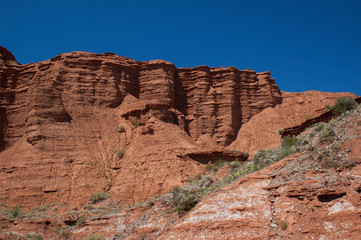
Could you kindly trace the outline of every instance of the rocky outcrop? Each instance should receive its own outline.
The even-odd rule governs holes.
[[[18,64],[16,60],[15,56],[13,56],[13,54],[5,48],[1,46],[0,47],[0,63],[3,65],[8,65],[13,64],[17,65]]]
[[[271,107],[282,102],[281,94],[269,72],[260,73],[250,70],[239,71],[238,69],[232,67],[226,68],[212,68],[205,66],[200,66],[192,69],[184,68],[178,70],[180,82],[182,88],[177,91],[179,101],[177,105],[179,110],[185,113],[188,124],[188,130],[193,139],[197,139],[204,135],[210,135],[216,143],[223,145],[229,145],[235,138],[238,130],[242,124],[246,122],[253,116],[266,108]]]
[[[246,153],[230,151],[211,150],[213,151],[206,151],[190,152],[185,154],[177,155],[180,157],[184,159],[189,159],[205,164],[211,164],[215,163],[220,160],[231,162],[234,161],[245,162],[248,158],[248,154]]]
[[[257,73],[251,70],[241,71],[235,68],[213,68],[204,66],[179,69],[169,62],[158,60],[143,62],[109,53],[97,54],[82,52],[65,53],[43,62],[19,65],[11,53],[1,47],[0,91],[0,176],[3,186],[1,190],[1,202],[28,206],[63,201],[72,205],[78,205],[85,202],[91,192],[104,190],[109,191],[126,204],[145,200],[185,183],[191,178],[204,170],[204,164],[189,158],[178,157],[189,152],[201,152],[211,146],[218,149],[230,144],[235,138],[239,127],[265,108],[274,106],[282,101],[281,93],[269,73]]]
[[[283,139],[284,138],[288,136],[294,136],[298,135],[304,131],[309,127],[317,123],[322,122],[326,122],[333,118],[336,115],[333,110],[329,110],[325,109],[325,111],[320,115],[315,117],[309,118],[307,120],[296,126],[293,126],[288,128],[282,129],[279,132]],[[355,101],[360,104],[361,102],[361,97],[357,97],[356,96]]]
[[[220,189],[202,200],[189,212],[183,217],[174,209],[175,197],[179,189],[145,202],[126,207],[114,201],[113,197],[97,204],[88,204],[78,210],[67,211],[67,207],[58,204],[38,207],[27,213],[27,219],[16,219],[2,218],[4,209],[0,205],[0,239],[19,239],[29,233],[35,233],[47,239],[55,239],[67,236],[76,239],[86,239],[92,232],[110,239],[328,239],[332,240],[345,239],[358,239],[360,230],[361,207],[361,128],[360,107],[352,113],[339,120],[326,124],[324,129],[332,129],[334,135],[327,146],[322,141],[324,133],[317,126],[311,127],[312,131],[304,132],[299,138],[303,144],[299,152],[257,172],[244,176],[227,187]],[[207,185],[198,185],[196,179],[201,183],[222,181],[232,174],[232,164],[222,167],[210,175],[198,176],[183,188],[194,186],[199,189],[187,193],[192,197],[197,192],[205,191]],[[210,157],[219,154],[230,156],[240,156],[241,153],[222,151],[200,151],[179,155],[185,158]]]
[[[328,106],[332,106],[337,98],[344,96],[350,96],[356,99],[356,95],[349,93],[329,93],[313,91],[308,91],[306,92],[296,93],[282,92],[282,104],[279,104],[272,108],[268,108],[253,117],[246,123],[241,126],[238,132],[237,137],[227,149],[247,152],[252,156],[261,149],[267,149],[275,147],[281,143],[281,136],[279,133],[280,130],[288,129],[306,123],[305,127],[310,126],[309,123],[328,118],[322,115]]]
[[[314,238],[337,239],[357,239],[361,230],[359,225],[360,217],[360,197],[358,180],[360,176],[360,167],[356,168],[352,172],[333,176],[321,172],[306,173],[306,177],[301,179],[289,173],[290,166],[295,167],[294,161],[299,155],[286,159],[268,168],[248,176],[236,183],[204,199],[194,210],[156,239],[280,239],[310,239]],[[349,174],[354,175],[354,179],[346,177]]]
[[[73,237],[82,239],[94,232],[117,239],[226,239],[238,238],[251,239],[302,239],[306,238],[329,239],[354,239],[359,236],[360,206],[360,145],[360,112],[338,124],[338,132],[349,141],[341,146],[334,144],[317,146],[325,151],[316,154],[314,144],[304,151],[258,172],[249,175],[201,200],[191,212],[181,218],[174,208],[174,193],[166,193],[177,185],[194,184],[197,174],[204,173],[206,164],[216,162],[220,159],[245,161],[249,153],[279,145],[281,138],[277,130],[299,125],[321,115],[327,105],[332,105],[337,97],[353,94],[309,92],[299,93],[280,92],[269,72],[257,73],[251,70],[239,70],[235,68],[213,68],[205,66],[178,69],[172,64],[161,60],[142,62],[108,53],[100,54],[77,52],[62,54],[43,62],[19,65],[7,50],[0,48],[0,221],[0,239],[20,239],[32,231],[50,239],[63,237],[60,231],[69,231]],[[231,175],[238,162],[222,168],[212,177],[206,176],[196,192],[201,193],[214,182],[233,179],[241,175]],[[9,207],[20,205],[28,210],[27,220],[8,218],[4,203]],[[111,197],[98,205],[89,203],[89,197],[92,193],[106,191]],[[332,154],[339,165],[327,162]],[[46,205],[31,212],[31,206]],[[39,216],[45,211],[50,211],[46,218]],[[163,195],[145,203],[156,195]]]
[[[361,137],[360,133],[361,127],[360,107],[351,114],[327,125],[333,132],[333,138],[325,144],[323,138],[324,134],[314,127],[308,133],[304,132],[300,137],[306,147],[298,153],[282,160],[264,169],[249,175],[211,195],[201,201],[193,210],[164,232],[156,239],[318,239],[358,239],[361,228],[358,223],[361,219]]]

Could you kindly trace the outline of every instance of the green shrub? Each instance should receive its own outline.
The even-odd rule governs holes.
[[[121,125],[118,127],[118,131],[121,132],[125,132],[125,127]]]
[[[336,134],[332,128],[328,126],[326,126],[323,130],[321,134],[320,135],[320,142],[329,142],[329,143],[333,141],[333,140],[336,135]]]
[[[324,113],[332,110],[332,107],[328,105],[327,106],[326,108],[325,108],[323,112],[324,112]]]
[[[182,214],[182,213],[190,211],[197,203],[197,201],[195,201],[195,196],[191,195],[186,195],[188,196],[183,196],[180,198],[176,199],[175,204],[177,207],[177,211]]]
[[[310,137],[313,138],[316,134],[315,130],[314,132],[312,132],[310,133]]]
[[[283,129],[279,129],[278,132],[281,136],[284,132],[284,129],[282,128]]]
[[[298,146],[299,144],[299,140],[297,138],[288,136],[287,137],[283,139],[282,143],[282,147],[285,148],[291,148],[293,146]]]
[[[287,137],[283,140],[282,145],[282,147],[277,149],[266,150],[262,149],[253,157],[253,164],[251,167],[250,171],[256,171],[266,167],[285,158],[286,157],[298,151],[299,151],[300,140],[294,137]]]
[[[320,132],[321,131],[326,127],[327,127],[327,124],[323,122],[318,122],[320,123],[317,123],[315,130],[316,132]]]
[[[218,171],[221,167],[225,166],[228,162],[222,159],[220,159],[216,162],[215,162],[213,170],[214,172]]]
[[[246,159],[250,158],[249,157],[249,153],[247,152],[243,152],[243,157]]]
[[[173,193],[178,193],[182,190],[180,186],[176,186],[173,190]]]
[[[86,240],[105,240],[105,237],[101,235],[93,234],[93,233],[86,236]]]
[[[22,217],[24,213],[21,207],[17,206],[15,206],[11,208],[8,211],[8,216],[11,218],[20,218]]]
[[[240,162],[236,161],[232,161],[230,164],[230,165],[232,168],[232,170],[236,169],[241,167],[242,165]]]
[[[206,171],[211,172],[213,171],[213,165],[209,163],[208,163],[205,168]]]
[[[87,204],[83,206],[83,209],[86,210],[93,210],[94,208],[95,207],[89,204]]]
[[[277,161],[281,160],[294,153],[297,152],[297,148],[296,147],[293,147],[289,148],[283,148],[278,155],[277,154],[276,160],[279,160]]]
[[[268,166],[272,161],[272,159],[269,153],[270,153],[269,151],[262,149],[253,157],[253,163],[257,169],[263,168],[264,166]]]
[[[109,194],[104,192],[98,192],[96,193],[92,193],[89,199],[90,202],[95,203],[103,201],[107,199],[108,197],[109,199]]]
[[[344,96],[345,97],[338,98],[335,103],[332,107],[332,110],[338,115],[340,115],[346,112],[347,111],[355,109],[357,107],[357,103],[356,102],[352,97],[348,97]]]
[[[198,202],[195,195],[196,195],[196,193],[192,191],[180,188],[181,187],[177,187],[172,191],[173,195],[173,206],[176,211],[181,215],[191,210]]]
[[[86,222],[87,218],[86,216],[82,216],[78,218],[76,224],[78,226],[84,226]]]
[[[29,239],[36,240],[43,240],[43,236],[33,233],[32,234],[28,234],[25,236]]]
[[[216,172],[222,167],[228,163],[227,161],[220,159],[213,164],[208,163],[206,166],[206,171],[211,172]]]

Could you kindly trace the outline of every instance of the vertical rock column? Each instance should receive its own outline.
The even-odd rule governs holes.
[[[239,88],[239,76],[236,69],[228,68],[210,68],[206,66],[201,66],[191,69],[178,69],[179,77],[186,95],[187,101],[185,109],[189,123],[189,134],[196,140],[200,137],[205,135],[209,136],[216,142],[221,145],[228,145],[233,141],[240,126],[242,117],[241,113],[238,88]]]
[[[239,91],[241,110],[242,108],[242,124],[247,122],[251,117],[260,112],[265,108],[272,107],[282,102],[281,92],[275,83],[274,79],[270,75],[269,71],[262,73],[257,73],[252,70],[244,70],[240,72],[240,86]]]
[[[178,69],[180,84],[187,100],[182,102],[180,98],[176,107],[187,115],[189,132],[193,139],[195,140],[204,135],[208,135],[217,143],[224,146],[228,145],[234,140],[241,125],[246,122],[253,116],[268,107],[272,107],[282,102],[281,93],[274,80],[267,71],[259,74],[252,70],[248,70],[240,71],[235,68],[212,68],[205,66],[200,66],[192,69],[186,68]]]
[[[189,132],[193,139],[198,139],[201,135],[207,134],[213,136],[215,128],[214,129],[218,108],[216,103],[217,93],[213,87],[212,79],[211,75],[210,68],[206,66],[199,66],[192,69],[185,68],[179,69],[178,68],[179,78],[183,86],[187,101],[184,108],[186,112]]]
[[[237,69],[229,68],[217,68],[212,70],[213,87],[217,93],[217,98],[216,99],[218,111],[216,124],[215,127],[214,138],[217,143],[227,146],[236,138],[237,132],[241,125],[242,113],[240,105],[239,86],[239,75]]]
[[[21,91],[17,90],[18,86],[18,76],[21,71],[21,65],[18,64],[14,56],[9,51],[4,48],[0,46],[0,151],[4,149],[8,146],[15,142],[16,139],[22,134],[23,128],[19,120],[19,117],[13,117],[19,112],[19,108],[23,108],[22,96],[24,95],[25,90],[23,85],[21,84],[20,88],[24,88]],[[9,125],[9,118],[11,122]]]
[[[144,62],[141,67],[138,80],[139,82],[139,100],[147,100],[147,103],[152,104],[156,104],[167,105],[170,107],[174,107],[175,103],[175,83],[176,69],[174,65],[170,63],[164,61],[158,60],[153,61]]]

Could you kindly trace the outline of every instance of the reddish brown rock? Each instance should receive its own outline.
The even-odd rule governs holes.
[[[226,239],[289,239],[322,238],[333,239],[357,239],[361,230],[358,223],[361,219],[360,196],[356,191],[360,185],[356,179],[348,178],[349,172],[336,176],[318,175],[313,173],[309,180],[287,181],[280,182],[282,169],[298,156],[293,156],[256,173],[249,175],[236,183],[204,199],[196,208],[164,233],[158,239]],[[359,178],[361,172],[356,168],[351,174]]]
[[[339,160],[346,164],[352,164],[345,167],[337,168],[323,167],[313,154],[306,150],[289,157],[264,169],[244,177],[230,185],[206,197],[190,212],[181,219],[176,212],[171,210],[172,200],[170,192],[149,202],[127,208],[117,209],[109,202],[89,206],[101,211],[108,209],[113,212],[107,214],[87,215],[82,224],[75,224],[83,210],[77,213],[65,212],[61,209],[53,217],[30,221],[26,220],[18,220],[0,219],[1,226],[0,239],[22,239],[28,233],[35,233],[47,239],[61,238],[61,231],[69,231],[72,238],[83,239],[91,233],[95,233],[113,239],[248,239],[328,239],[332,240],[345,239],[358,239],[361,231],[359,223],[361,219],[361,166],[359,161],[347,162],[348,160],[360,157],[361,151],[360,144],[361,140],[360,107],[354,113],[331,126],[337,134],[335,141],[339,141],[339,137],[346,141],[338,153],[347,158]],[[231,171],[230,166],[225,166],[214,175],[215,179],[220,179]],[[316,147],[323,147],[319,143],[314,142]]]
[[[260,112],[265,108],[270,107],[282,102],[281,92],[268,72],[262,73],[257,73],[251,70],[240,71],[235,68],[212,68],[205,66],[200,66],[192,69],[186,68],[182,68],[178,70],[182,88],[178,90],[180,102],[178,107],[182,112],[186,114],[186,119],[188,123],[188,130],[192,138],[196,140],[205,135],[211,136],[215,142],[221,145],[229,145],[235,138],[237,132],[241,125],[246,122],[254,115]]]
[[[44,62],[21,65],[15,64],[15,59],[7,49],[1,48],[0,91],[0,142],[2,151],[0,155],[1,202],[12,205],[31,206],[63,201],[72,206],[79,206],[85,203],[92,192],[99,191],[108,191],[125,204],[138,202],[166,192],[174,187],[185,183],[203,170],[206,164],[177,156],[191,152],[204,151],[204,146],[220,149],[233,141],[240,126],[263,109],[281,102],[282,98],[278,88],[268,72],[259,74],[250,70],[240,71],[234,68],[213,68],[202,66],[191,69],[177,69],[173,64],[160,60],[140,62],[110,53],[100,54],[81,52],[64,53]]]
[[[242,151],[243,152],[249,152],[251,156],[261,149],[268,149],[276,146],[281,143],[281,137],[279,130],[297,126],[305,122],[310,119],[316,118],[323,114],[326,108],[333,105],[336,99],[342,96],[348,96],[357,97],[353,94],[349,93],[331,93],[313,91],[294,93],[282,92],[282,103],[277,105],[274,107],[269,107],[250,119],[247,123],[243,124],[239,130],[236,140],[227,149]]]
[[[13,56],[11,52],[4,48],[5,47],[0,46],[0,63],[3,65],[8,65],[13,64],[17,65],[18,64],[16,60],[15,56]]]
[[[206,164],[220,159],[245,161],[244,151],[253,153],[259,149],[278,145],[280,141],[279,129],[301,125],[309,118],[314,119],[321,115],[327,105],[332,105],[335,99],[345,93],[322,93],[313,91],[302,93],[290,93],[280,92],[269,72],[257,73],[251,70],[240,71],[234,68],[213,68],[202,66],[190,69],[177,69],[173,64],[160,60],[140,62],[113,54],[96,54],[81,52],[61,54],[47,61],[19,66],[14,57],[5,48],[0,48],[0,202],[9,206],[22,205],[28,211],[31,206],[52,204],[51,215],[44,217],[35,216],[17,219],[6,217],[5,208],[0,204],[0,239],[24,239],[29,232],[39,234],[48,239],[61,238],[61,231],[69,230],[72,237],[82,239],[94,232],[110,238],[121,239],[342,239],[357,239],[360,235],[361,177],[360,158],[360,110],[337,127],[347,140],[337,153],[344,157],[341,167],[319,168],[320,163],[326,164],[327,156],[316,161],[308,151],[294,155],[258,172],[251,174],[203,199],[195,208],[181,219],[173,208],[171,192],[144,204],[127,205],[144,201],[165,193],[178,185],[182,185],[204,170]],[[112,196],[104,202],[87,205],[90,193],[107,191]],[[218,181],[232,171],[233,166],[225,166],[206,181]],[[222,148],[231,144],[228,151]]]
[[[357,161],[351,162],[347,159],[355,159],[361,156],[360,137],[361,124],[360,106],[352,115],[332,125],[333,130],[339,135],[330,145],[336,146],[338,141],[344,141],[343,148],[336,153],[342,155],[335,156],[330,153],[316,157],[317,152],[302,151],[264,169],[244,177],[237,182],[205,198],[193,210],[164,232],[156,239],[331,239],[358,239],[361,231],[359,223],[361,219],[361,164]],[[328,157],[336,157],[341,165],[330,167],[330,165],[319,165],[320,161],[325,162],[329,161]],[[347,151],[346,158],[340,157]],[[323,147],[316,143],[316,147]],[[320,151],[330,151],[324,149]]]
[[[47,61],[22,65],[16,64],[14,56],[4,48],[0,48],[0,178],[2,184],[0,190],[0,201],[9,205],[33,206],[63,201],[73,207],[79,207],[88,201],[89,195],[94,192],[107,191],[124,205],[146,200],[170,190],[175,186],[184,184],[196,175],[204,171],[205,163],[189,158],[178,157],[189,153],[220,150],[234,141],[238,137],[232,147],[241,151],[251,151],[260,147],[261,143],[252,142],[250,147],[242,145],[244,141],[255,136],[258,130],[244,137],[244,126],[263,113],[282,106],[293,106],[291,94],[280,92],[269,72],[257,73],[251,70],[239,70],[235,68],[213,68],[205,66],[177,69],[173,64],[160,60],[142,62],[109,53],[99,54],[76,52],[61,54]],[[288,115],[308,108],[301,101]],[[268,147],[279,141],[266,137]],[[289,125],[302,122],[298,116]],[[317,105],[310,112],[320,110],[321,106]],[[317,93],[322,100],[326,94]],[[301,94],[297,99],[302,100],[306,96]],[[335,98],[332,94],[327,103]]]

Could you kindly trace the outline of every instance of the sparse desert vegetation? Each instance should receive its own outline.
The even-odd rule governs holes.
[[[88,240],[105,240],[105,237],[101,235],[95,234],[91,233],[93,234],[89,234],[88,237],[87,235],[85,239]]]
[[[31,234],[27,234],[26,237],[27,239],[36,240],[43,240],[44,239],[42,235],[37,234],[33,233],[29,233]]]
[[[218,68],[203,66],[180,69],[170,63],[160,60],[143,62],[108,53],[100,54],[77,52],[61,54],[47,61],[22,65],[6,64],[15,59],[10,52],[0,46],[0,75],[2,99],[0,105],[0,198],[0,239],[190,239],[234,239],[250,236],[260,239],[274,238],[295,239],[313,238],[331,239],[354,238],[352,234],[360,232],[357,210],[360,204],[360,109],[356,102],[361,102],[361,97],[340,97],[342,93],[325,93],[314,91],[291,93],[280,90],[269,72],[240,71],[233,67]]]
[[[109,199],[109,194],[105,192],[95,192],[97,193],[92,193],[90,197],[89,196],[89,201],[92,203],[96,203],[106,200],[108,197]]]
[[[346,112],[349,111],[356,109],[358,105],[357,104],[355,100],[351,97],[349,97],[343,96],[345,97],[338,98],[335,103],[331,108],[337,115],[341,115]]]

